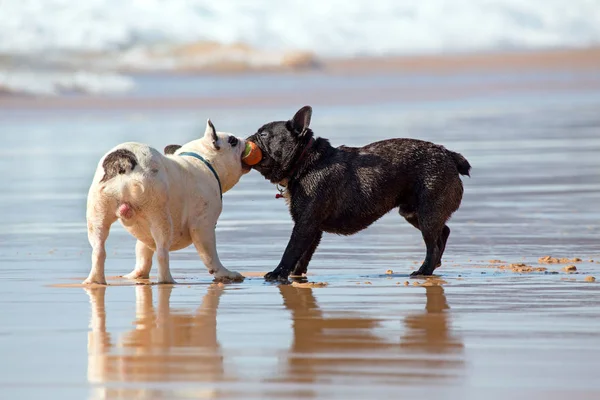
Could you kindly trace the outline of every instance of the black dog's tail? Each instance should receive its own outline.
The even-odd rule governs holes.
[[[471,166],[469,162],[467,161],[465,157],[460,154],[455,152],[449,151],[449,152],[453,159],[457,167],[458,171],[461,175],[465,175],[470,177],[470,172]]]

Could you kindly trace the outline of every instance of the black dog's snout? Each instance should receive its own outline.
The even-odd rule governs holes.
[[[233,136],[229,136],[228,141],[229,144],[233,147],[237,146],[237,145],[239,141],[237,137]]]

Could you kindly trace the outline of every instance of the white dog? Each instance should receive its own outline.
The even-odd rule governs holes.
[[[125,143],[117,146],[104,155],[99,163],[88,194],[87,211],[88,238],[92,248],[92,268],[84,284],[106,284],[104,266],[106,257],[105,244],[111,226],[118,218],[122,224],[137,240],[135,269],[125,277],[130,279],[149,278],[153,254],[157,253],[159,283],[174,283],[169,266],[169,252],[187,247],[193,243],[207,268],[218,279],[243,280],[239,273],[230,271],[221,264],[216,250],[215,227],[222,210],[222,193],[232,188],[249,169],[243,165],[241,160],[245,145],[245,140],[226,133],[216,132],[212,123],[208,119],[204,137],[181,146],[167,146],[165,155],[148,145],[137,143]]]

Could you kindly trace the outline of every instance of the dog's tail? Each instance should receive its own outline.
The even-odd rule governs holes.
[[[469,176],[470,178],[470,171],[471,167],[470,163],[466,160],[466,158],[459,153],[453,152],[454,151],[449,151],[449,152],[457,167],[459,174]]]

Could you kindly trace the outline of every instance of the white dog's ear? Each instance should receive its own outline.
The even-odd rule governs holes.
[[[208,119],[205,131],[204,137],[209,140],[210,140],[216,150],[220,150],[220,147],[218,143],[219,138],[218,137],[214,126],[210,119]]]
[[[298,110],[294,116],[291,121],[293,127],[295,131],[301,135],[303,135],[309,127],[311,121],[312,111],[312,107],[307,105]]]

